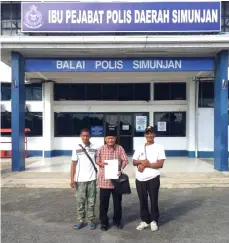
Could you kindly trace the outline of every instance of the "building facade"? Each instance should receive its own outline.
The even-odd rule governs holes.
[[[158,127],[157,141],[165,146],[167,156],[181,156],[207,158],[215,158],[215,169],[228,170],[228,84],[229,14],[229,3],[225,2],[220,3],[220,11],[214,6],[206,2],[206,9],[212,8],[212,14],[202,11],[202,20],[208,17],[204,26],[187,24],[176,29],[175,25],[169,25],[169,13],[164,11],[163,24],[159,28],[164,28],[163,33],[158,29],[155,21],[155,29],[152,33],[146,28],[148,19],[134,9],[125,9],[126,16],[114,15],[119,12],[111,11],[107,15],[113,22],[102,27],[108,32],[94,31],[96,16],[90,19],[95,23],[81,29],[65,32],[67,21],[80,22],[79,17],[68,11],[76,9],[73,3],[67,10],[59,4],[60,12],[48,12],[49,24],[53,24],[53,29],[35,29],[35,23],[45,28],[45,7],[55,6],[42,3],[24,5],[24,13],[21,9],[21,2],[3,2],[1,6],[1,29],[2,61],[12,67],[12,83],[1,83],[1,128],[13,128],[12,134],[2,134],[2,141],[12,141],[13,159],[12,157],[13,170],[24,170],[24,128],[30,128],[28,135],[28,148],[29,156],[41,156],[48,157],[60,155],[69,155],[79,139],[80,130],[85,127],[91,129],[92,141],[100,145],[104,144],[104,137],[108,129],[116,129],[118,143],[123,146],[128,154],[132,154],[136,147],[144,141],[144,130],[147,125]],[[131,21],[127,11],[135,11],[135,19],[146,23],[134,26],[140,29],[137,33],[127,25],[114,26],[114,21]],[[184,0],[183,4],[184,12],[179,13],[166,2],[161,2],[161,8],[166,5],[173,13],[173,21],[185,20],[187,5]],[[1,149],[10,150],[11,144],[3,144]],[[61,24],[61,14],[65,12],[66,22]],[[214,29],[217,24],[221,24],[220,29]],[[24,32],[20,31],[24,24]],[[211,27],[209,22],[216,25]],[[147,7],[150,3],[143,3]],[[35,18],[36,23],[31,19]]]

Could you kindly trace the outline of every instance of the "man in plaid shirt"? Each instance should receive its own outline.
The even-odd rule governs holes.
[[[99,170],[97,184],[100,189],[100,212],[101,230],[107,231],[109,227],[109,220],[107,215],[109,206],[110,193],[111,195],[112,193],[114,209],[113,222],[115,226],[119,229],[123,228],[122,219],[122,195],[114,192],[114,187],[110,179],[105,179],[104,168],[106,165],[105,160],[113,160],[115,159],[119,161],[119,170],[118,175],[120,175],[122,171],[128,163],[128,159],[126,154],[123,148],[116,144],[116,135],[114,131],[108,131],[106,135],[105,140],[106,144],[98,150],[97,155],[96,162],[99,167]]]

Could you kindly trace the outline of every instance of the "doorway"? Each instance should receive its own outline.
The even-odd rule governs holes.
[[[136,113],[107,113],[109,114],[105,114],[105,135],[106,137],[106,132],[110,130],[114,130],[116,132],[117,136],[117,144],[121,145],[124,149],[126,153],[130,155],[133,154],[133,145],[135,133],[135,127],[136,129],[135,123],[135,119]]]

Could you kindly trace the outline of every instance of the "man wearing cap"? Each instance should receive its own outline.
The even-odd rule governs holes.
[[[156,135],[156,131],[154,127],[150,126],[145,129],[145,133],[146,143],[138,147],[133,156],[133,165],[137,167],[136,176],[136,186],[139,199],[140,203],[140,216],[142,221],[136,229],[138,230],[142,230],[150,226],[152,231],[157,231],[158,229],[159,210],[158,205],[158,197],[160,185],[160,173],[159,169],[163,167],[164,161],[166,158],[164,149],[162,145],[157,144],[154,140]],[[151,213],[149,213],[148,206],[148,196],[149,194],[151,205]]]
[[[115,193],[114,189],[114,185],[112,184],[111,180],[105,178],[105,171],[104,167],[106,166],[105,160],[118,160],[119,166],[119,170],[118,175],[120,175],[122,171],[128,163],[128,159],[126,154],[124,150],[121,146],[116,144],[116,132],[112,130],[107,132],[105,139],[106,144],[99,149],[97,153],[96,163],[99,167],[98,179],[97,184],[100,189],[100,206],[99,208],[100,212],[99,216],[101,223],[101,231],[107,231],[109,227],[109,220],[107,214],[108,212],[110,195],[112,194],[113,200],[114,209],[113,220],[114,225],[119,229],[123,228],[122,219],[122,195]]]

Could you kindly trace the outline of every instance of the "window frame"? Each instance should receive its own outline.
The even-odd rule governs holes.
[[[185,122],[184,134],[174,135],[170,133],[171,128],[169,125],[168,129],[170,134],[166,135],[168,134],[161,134],[160,131],[157,131],[156,137],[187,137],[187,112],[185,111],[163,111],[159,112],[154,112],[153,118],[154,117],[153,121],[154,127],[157,127],[155,116],[156,114],[169,113],[169,115],[170,117],[172,113],[180,113],[184,114],[182,116]]]
[[[153,89],[153,93],[154,101],[186,101],[187,99],[187,82],[154,82],[153,85],[154,86]],[[173,98],[172,91],[172,85],[180,85],[178,84],[186,86],[184,87],[183,87],[185,92],[184,97],[185,98],[177,99],[173,99],[172,96]],[[164,84],[164,86],[168,85],[168,94],[169,92],[167,99],[156,99],[157,95],[156,88],[157,84],[159,87],[160,85],[163,86]],[[163,87],[160,87],[160,88],[161,89]]]

